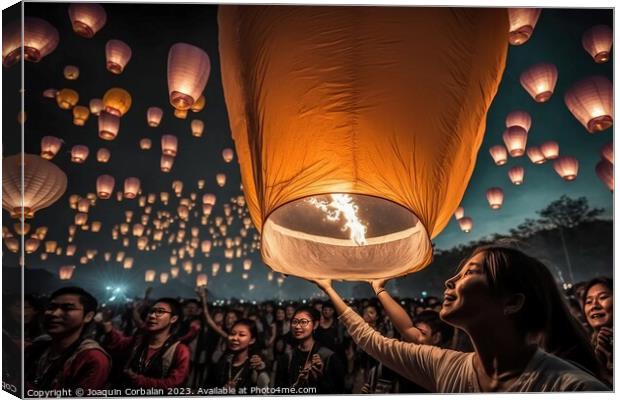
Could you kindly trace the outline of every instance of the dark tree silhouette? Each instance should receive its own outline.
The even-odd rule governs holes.
[[[543,225],[553,228],[572,228],[584,222],[591,221],[602,214],[604,210],[600,208],[590,208],[586,197],[580,197],[575,200],[563,194],[559,199],[554,201],[543,209],[537,212],[542,218],[537,221]]]

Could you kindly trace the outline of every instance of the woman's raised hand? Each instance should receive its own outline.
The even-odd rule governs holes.
[[[319,288],[325,292],[331,288],[332,288],[332,280],[329,278],[315,278],[317,279],[312,279],[312,283],[313,281]]]
[[[373,280],[368,280],[368,281],[373,289],[374,292],[376,293],[382,289],[384,289],[384,288],[388,281],[388,279],[371,279]]]

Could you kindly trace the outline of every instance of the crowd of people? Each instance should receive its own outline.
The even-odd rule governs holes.
[[[19,328],[6,319],[21,320],[21,299],[5,299],[4,347],[25,348],[25,389],[42,391],[60,388],[105,391],[107,395],[149,394],[160,395],[230,394],[309,394],[528,391],[607,391],[613,388],[613,281],[605,277],[574,285],[566,292],[560,291],[551,273],[541,262],[515,249],[490,246],[478,249],[460,265],[457,274],[446,281],[443,301],[433,296],[417,299],[400,299],[390,296],[385,280],[370,281],[375,298],[344,301],[326,278],[313,281],[326,293],[326,298],[295,302],[212,302],[205,287],[197,288],[195,298],[150,298],[150,292],[130,303],[102,305],[81,287],[64,287],[47,298],[28,296],[24,299],[24,344]]]

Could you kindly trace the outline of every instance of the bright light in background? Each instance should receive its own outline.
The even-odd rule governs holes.
[[[123,301],[127,301],[127,296],[125,294],[125,288],[120,286],[106,286],[106,290],[108,298],[107,302],[113,302],[117,300]]]
[[[325,213],[328,220],[332,222],[340,221],[342,215],[345,220],[342,231],[350,230],[350,238],[359,246],[367,244],[366,237],[366,228],[359,219],[357,215],[358,207],[350,196],[345,194],[331,194],[332,201],[328,203],[327,201],[321,200],[312,197],[307,201]]]

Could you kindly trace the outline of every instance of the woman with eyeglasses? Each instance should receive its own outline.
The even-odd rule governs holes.
[[[584,334],[570,313],[549,270],[539,261],[515,249],[498,246],[487,246],[476,249],[473,254],[462,262],[458,274],[447,280],[440,316],[448,324],[463,329],[470,337],[474,346],[474,352],[461,352],[386,338],[371,328],[360,316],[350,309],[334,289],[329,279],[318,279],[314,282],[329,296],[353,340],[367,353],[390,368],[430,391],[439,393],[470,392],[553,392],[576,391],[606,391],[611,390],[590,373],[596,373],[596,362]]]
[[[295,311],[290,322],[290,330],[293,338],[296,343],[291,352],[283,354],[277,361],[278,367],[275,379],[275,387],[293,387],[297,388],[308,387],[316,388],[317,394],[342,393],[344,377],[344,368],[341,361],[333,351],[323,346],[313,338],[313,334],[319,325],[320,315],[316,309],[304,306]]]
[[[104,347],[112,354],[114,360],[124,366],[121,379],[117,380],[122,388],[166,389],[184,386],[190,371],[190,353],[188,347],[177,339],[174,335],[174,329],[181,316],[181,306],[174,298],[159,298],[147,312],[143,327],[133,337],[126,337],[118,330],[113,327],[111,321],[101,321],[106,334],[103,343]]]
[[[269,376],[266,370],[266,365],[257,350],[256,343],[258,336],[257,328],[254,322],[248,319],[242,319],[235,322],[232,327],[228,336],[227,343],[227,353],[218,363],[215,369],[215,381],[216,387],[225,388],[227,394],[239,394],[239,389],[246,388],[246,394],[250,394],[251,387],[265,388],[269,388]]]

